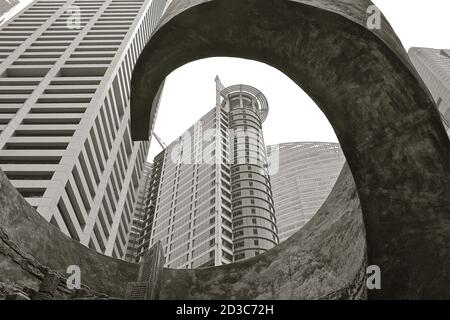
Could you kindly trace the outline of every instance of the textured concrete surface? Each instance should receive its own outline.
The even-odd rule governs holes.
[[[368,263],[378,265],[382,271],[382,290],[369,292],[369,298],[450,298],[450,155],[450,144],[431,96],[411,64],[403,47],[387,21],[383,19],[380,30],[367,30],[366,23],[368,18],[367,9],[372,3],[366,0],[174,0],[140,57],[133,74],[131,102],[133,139],[147,139],[154,111],[149,108],[166,76],[179,67],[194,60],[215,56],[241,57],[266,63],[282,71],[309,94],[328,118],[338,137],[354,177],[360,198],[367,237]]]
[[[78,265],[81,269],[81,281],[88,291],[95,291],[115,297],[124,297],[126,284],[137,279],[139,265],[134,264],[101,255],[66,236],[58,229],[45,221],[22,197],[12,186],[4,174],[0,170],[0,292],[7,292],[7,288],[18,288],[29,287],[37,291],[47,269],[60,273],[62,277],[67,278],[66,269],[71,265]],[[65,297],[69,294],[63,290],[59,293]]]
[[[360,204],[353,180],[349,169],[346,165],[337,183],[324,205],[308,224],[285,242],[262,255],[239,263],[218,267],[190,270],[175,270],[165,269],[163,273],[163,285],[160,299],[330,299],[366,299],[365,275],[367,262],[365,236]]]

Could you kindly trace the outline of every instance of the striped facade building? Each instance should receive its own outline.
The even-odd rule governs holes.
[[[23,196],[44,218],[70,237],[101,253],[119,258],[125,257],[135,203],[150,142],[132,142],[130,134],[130,114],[129,110],[130,80],[135,62],[167,5],[165,0],[35,0],[0,28],[0,167]]]
[[[270,175],[280,240],[281,242],[287,239],[307,223],[320,208],[329,195],[337,180],[345,162],[345,157],[338,143],[308,142],[300,142],[268,146],[267,151],[270,158],[278,160],[277,169]],[[273,157],[274,152],[277,156]]]

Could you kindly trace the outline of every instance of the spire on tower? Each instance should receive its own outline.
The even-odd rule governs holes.
[[[225,87],[222,83],[218,75],[217,75],[215,79],[216,83],[216,106],[219,106],[221,101],[221,93],[225,88]]]

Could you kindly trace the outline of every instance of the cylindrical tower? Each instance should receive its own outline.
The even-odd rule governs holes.
[[[268,164],[262,129],[262,125],[268,114],[268,106],[267,99],[258,89],[245,85],[236,85],[224,89],[221,93],[224,99],[222,106],[229,114],[229,125],[232,163],[231,168],[233,223],[233,230],[234,260],[237,261],[255,256],[273,247],[279,243],[270,180],[268,172]]]

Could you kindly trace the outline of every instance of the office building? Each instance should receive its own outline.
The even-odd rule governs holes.
[[[44,218],[67,235],[96,251],[119,258],[124,258],[132,221],[132,214],[149,145],[148,141],[135,143],[131,140],[129,103],[131,74],[136,61],[164,10],[167,1],[159,0],[35,0],[0,28],[0,167],[23,196]]]
[[[271,159],[274,152],[278,161],[277,168],[270,176],[277,220],[280,242],[284,241],[306,224],[320,208],[330,193],[345,163],[345,157],[338,143],[331,143],[299,142],[268,146],[267,151]]]
[[[139,249],[140,256],[157,242],[162,241],[167,268],[194,268],[226,264],[255,256],[278,244],[278,239],[267,160],[262,129],[262,125],[268,114],[268,103],[263,94],[257,89],[244,85],[238,85],[225,88],[217,77],[217,97],[216,106],[155,158],[148,207]]]
[[[449,136],[450,136],[450,50],[441,49],[419,48],[411,48],[408,54],[414,65],[433,96],[441,115],[442,120]]]

